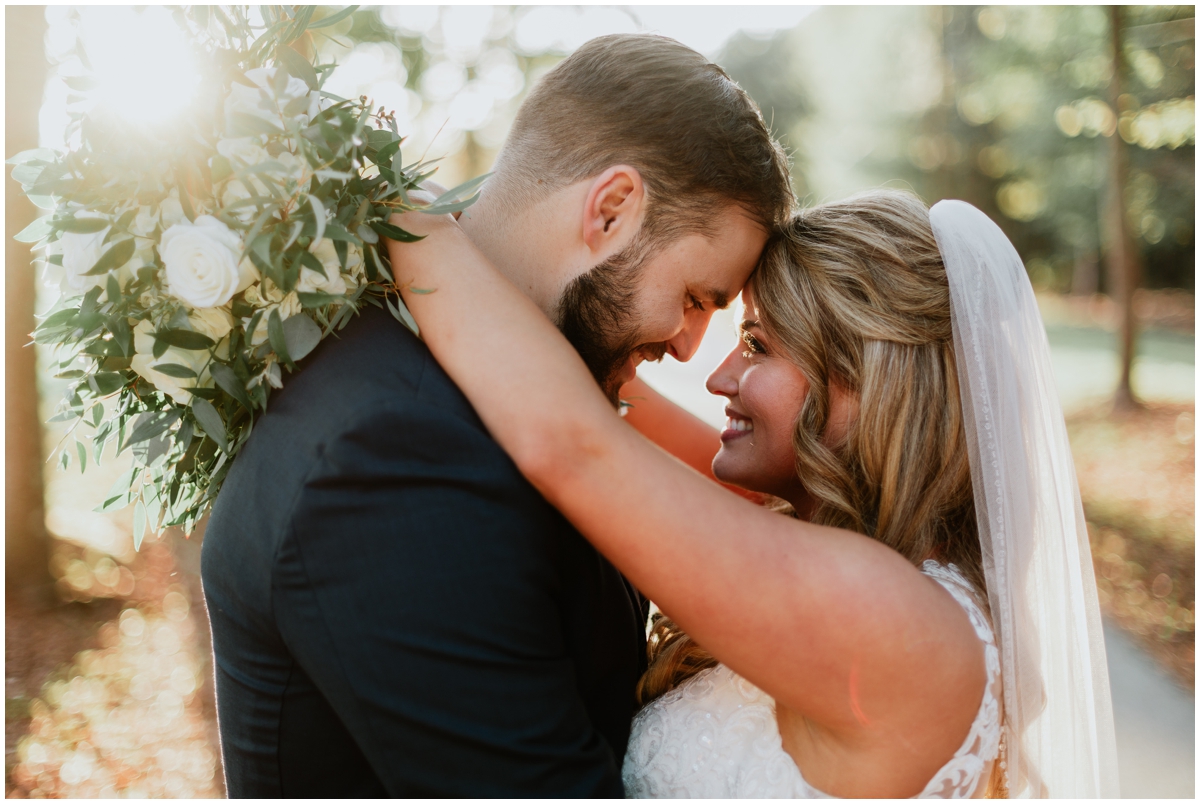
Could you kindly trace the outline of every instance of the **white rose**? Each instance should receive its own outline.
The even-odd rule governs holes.
[[[192,311],[188,316],[188,322],[193,330],[210,338],[215,342],[219,342],[232,330],[235,320],[231,313],[222,308],[213,307]]]
[[[266,149],[262,147],[257,137],[244,137],[222,139],[217,144],[218,153],[230,160],[244,166],[253,166],[268,161],[270,157]]]
[[[324,238],[316,244],[315,248],[309,249],[320,262],[325,270],[324,277],[318,272],[307,267],[302,267],[296,289],[300,292],[320,292],[338,296],[344,295],[347,291],[347,286],[343,278],[341,266],[333,242],[329,238]]]
[[[277,286],[269,279],[265,279],[258,287],[258,293],[265,302],[269,304],[276,304],[283,300],[285,295],[282,289]]]
[[[352,277],[359,278],[365,276],[365,268],[363,252],[359,246],[352,244],[347,244],[346,272]]]
[[[198,216],[194,223],[177,223],[162,234],[159,250],[165,267],[166,288],[170,294],[194,308],[206,308],[224,305],[238,292],[246,288],[256,279],[239,264],[242,244],[239,236],[222,222],[210,216]]]
[[[150,322],[141,320],[134,330],[134,346],[135,354],[131,361],[131,368],[161,391],[167,394],[179,404],[189,405],[193,395],[185,388],[192,387],[213,387],[214,383],[207,368],[211,355],[206,351],[196,351],[170,347],[158,358],[152,357],[155,340],[153,336],[154,328]],[[177,364],[187,367],[197,374],[196,378],[176,378],[160,372],[154,367],[162,364]]]
[[[227,336],[234,326],[235,319],[229,311],[223,308],[215,307],[192,311],[188,316],[188,322],[193,330],[208,337],[217,343],[216,355],[223,360],[227,360],[229,356],[229,341]]]
[[[245,290],[243,298],[246,303],[254,307],[259,307],[266,306],[269,302],[260,295],[260,286],[257,284],[253,284]]]

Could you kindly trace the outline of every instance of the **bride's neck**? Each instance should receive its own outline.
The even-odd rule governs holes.
[[[786,500],[792,507],[797,517],[802,520],[810,522],[817,509],[817,502],[815,498],[806,491],[802,491],[791,499]]]

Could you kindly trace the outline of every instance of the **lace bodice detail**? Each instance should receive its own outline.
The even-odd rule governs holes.
[[[722,664],[701,673],[647,705],[635,717],[622,773],[628,797],[785,798],[832,798],[809,785],[792,759],[783,749],[772,698]],[[990,623],[974,597],[969,584],[954,566],[926,561],[921,570],[944,587],[964,609],[985,648],[987,682],[979,710],[963,745],[926,785],[919,798],[968,798],[976,794],[1000,748],[999,657]]]

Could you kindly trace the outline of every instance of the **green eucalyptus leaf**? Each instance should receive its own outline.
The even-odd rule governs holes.
[[[329,278],[325,267],[317,257],[308,250],[305,250],[300,253],[298,260],[303,266],[318,273],[325,278]]]
[[[386,168],[391,169],[392,163],[392,157],[400,153],[401,140],[395,139],[380,148],[372,161],[377,164],[381,168]]]
[[[356,5],[351,5],[329,16],[308,24],[308,29],[312,30],[334,25],[352,14],[360,6]]]
[[[46,166],[42,164],[34,162],[15,165],[11,172],[11,177],[25,188],[32,187],[37,181],[43,172]]]
[[[130,446],[158,436],[167,431],[182,415],[182,410],[177,409],[164,413],[159,412],[143,414],[136,420],[129,438],[121,448],[122,450]]]
[[[116,243],[106,250],[91,269],[83,274],[86,276],[101,275],[125,265],[133,255],[136,248],[135,239],[129,238]]]
[[[277,308],[271,310],[268,320],[268,339],[272,347],[282,362],[290,368],[294,368],[294,363],[288,350],[281,319]]]
[[[415,235],[392,224],[381,221],[371,222],[371,227],[375,232],[398,242],[409,243],[417,242],[424,239],[424,236]]]
[[[225,426],[216,408],[208,401],[198,396],[192,396],[191,409],[196,421],[204,432],[224,451],[228,451],[228,441]]]
[[[152,366],[153,370],[168,376],[177,378],[186,379],[197,378],[196,372],[187,366],[175,363],[157,363]]]
[[[468,198],[460,201],[445,203],[436,203],[421,209],[422,213],[435,215],[446,214],[451,214],[462,211],[474,204],[479,199],[480,195],[476,194]]]
[[[54,221],[54,227],[62,231],[74,233],[90,233],[99,232],[111,224],[106,219],[88,218],[68,218]]]
[[[420,337],[419,327],[409,311],[402,301],[398,300],[394,305],[390,297],[385,297],[385,302],[389,311],[395,318],[418,337]]]
[[[318,308],[324,307],[337,302],[344,301],[344,297],[320,292],[298,292],[298,296],[302,306],[307,309]]]
[[[214,362],[209,367],[210,373],[217,385],[241,404],[245,409],[252,410],[253,406],[246,392],[244,384],[231,367],[218,362]]]
[[[475,194],[478,189],[491,177],[492,173],[487,173],[467,181],[447,191],[434,200],[433,205],[455,202]]]
[[[356,244],[360,244],[361,240],[353,235],[342,226],[335,222],[329,222],[326,227],[325,237],[332,240],[340,240]]]
[[[314,214],[316,223],[316,230],[313,236],[315,242],[319,242],[324,236],[324,232],[327,225],[327,215],[323,204],[314,195],[310,194],[307,197]]]
[[[319,81],[312,64],[295,50],[282,44],[276,51],[276,60],[292,75],[304,81],[312,91],[318,89]]]
[[[287,353],[292,361],[297,361],[308,355],[319,343],[321,339],[321,329],[311,318],[303,314],[297,314],[288,318],[282,322],[282,329],[287,348]]]
[[[88,378],[94,383],[94,389],[99,396],[106,396],[115,392],[126,385],[125,377],[121,374],[116,372],[100,372]]]
[[[39,328],[51,328],[72,323],[79,313],[78,309],[68,308],[56,312],[47,317],[39,326]]]
[[[109,329],[112,334],[115,341],[125,356],[132,356],[132,332],[127,320],[124,316],[119,316],[109,323]]]
[[[156,437],[148,439],[132,446],[133,455],[142,465],[149,466],[159,457],[170,451],[171,441],[169,434],[163,433]]]
[[[50,216],[44,216],[37,219],[14,236],[15,240],[25,243],[35,243],[47,237],[52,232]]]
[[[216,344],[212,339],[200,333],[189,330],[179,329],[163,329],[154,333],[154,337],[161,343],[191,351],[200,351],[213,348]]]

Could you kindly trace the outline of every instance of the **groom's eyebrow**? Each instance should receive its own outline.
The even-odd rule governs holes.
[[[709,289],[708,294],[715,308],[720,309],[726,309],[729,305],[729,295],[723,291],[716,289]]]

